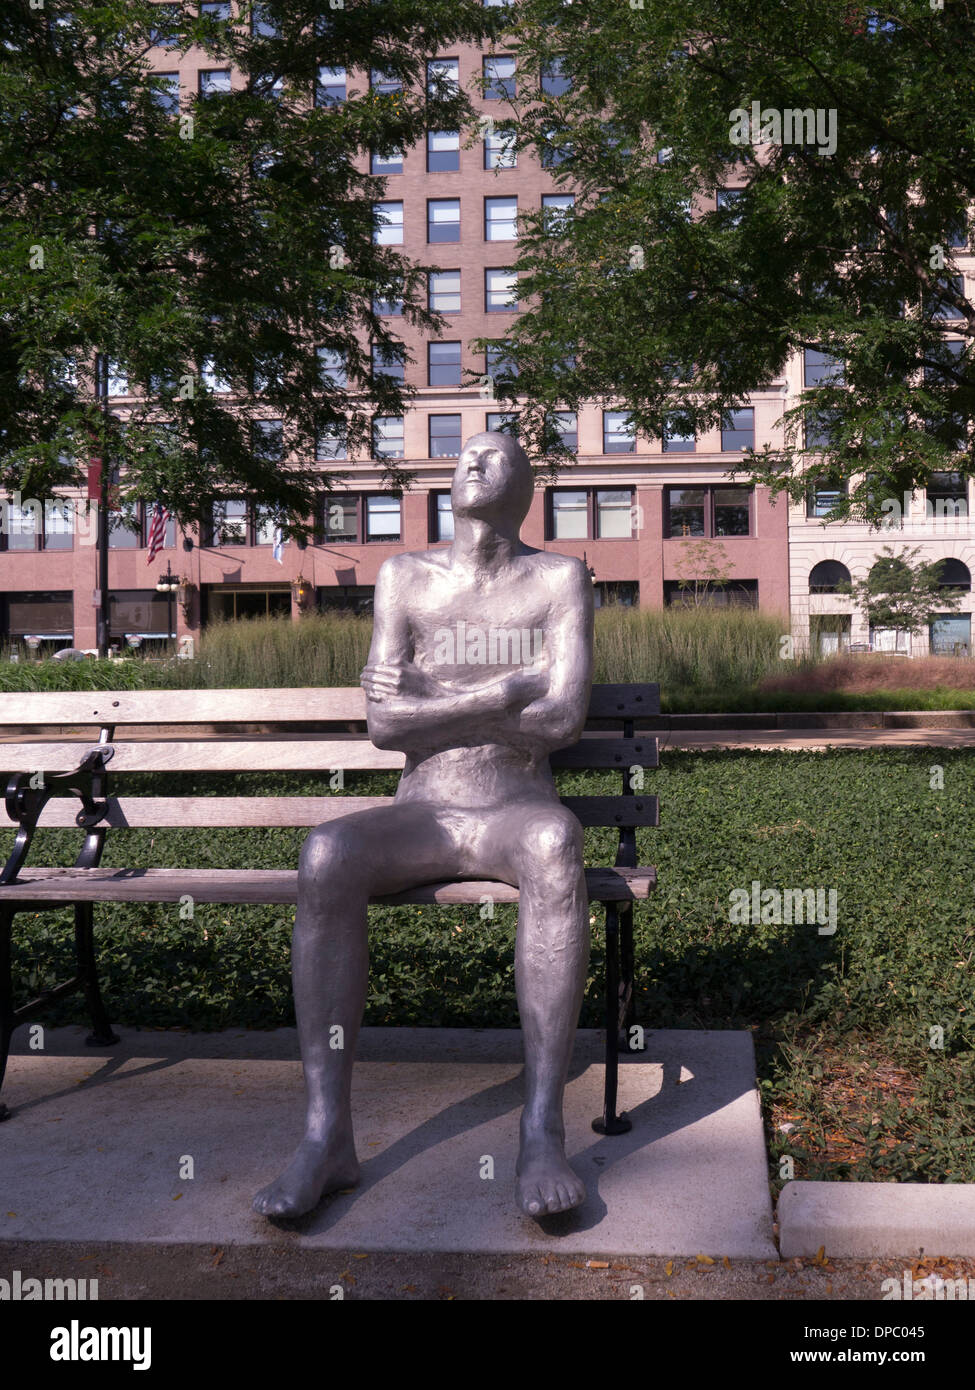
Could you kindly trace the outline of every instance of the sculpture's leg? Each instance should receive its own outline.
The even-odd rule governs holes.
[[[390,807],[359,813],[318,827],[306,839],[299,862],[298,905],[293,939],[292,971],[299,1039],[307,1096],[305,1135],[290,1165],[278,1179],[256,1195],[253,1208],[264,1215],[295,1217],[313,1209],[325,1193],[353,1185],[358,1179],[351,1110],[351,1086],[355,1049],[366,997],[368,966],[367,910],[369,898],[439,874],[438,852],[444,856],[443,876],[450,877],[454,867],[434,819],[417,808],[402,810]]]
[[[590,936],[581,826],[572,814],[558,805],[533,807],[518,828],[514,851],[520,892],[520,904],[515,973],[518,1004],[525,1045],[526,1100],[521,1123],[521,1143],[518,1167],[518,1202],[524,1212],[535,1217],[577,1207],[585,1198],[585,1186],[566,1161],[564,1146],[563,1097],[585,985]]]

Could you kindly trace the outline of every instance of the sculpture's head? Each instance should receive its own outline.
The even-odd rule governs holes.
[[[511,435],[499,432],[483,432],[474,435],[466,442],[459,457],[452,482],[451,501],[455,517],[471,517],[519,529],[531,505],[534,489],[534,479],[528,456],[518,441]]]

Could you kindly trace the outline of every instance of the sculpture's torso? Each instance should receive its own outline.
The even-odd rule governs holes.
[[[499,575],[460,573],[449,565],[449,550],[415,554],[407,600],[413,663],[448,689],[462,690],[482,687],[547,658],[546,644],[554,602],[547,556],[527,548]],[[411,749],[396,795],[397,802],[421,800],[456,807],[489,806],[520,799],[558,799],[545,748],[485,741],[476,727],[447,750]]]

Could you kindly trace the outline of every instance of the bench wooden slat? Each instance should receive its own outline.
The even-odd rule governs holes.
[[[156,741],[114,742],[114,754],[107,766],[109,772],[223,772],[371,770],[380,771],[403,769],[405,754],[392,750],[378,750],[367,738],[311,738],[302,736],[274,737]],[[550,756],[552,768],[596,769],[658,766],[656,739],[642,736],[631,740],[591,736]],[[0,744],[0,768],[6,772],[42,770],[51,773],[73,770],[88,749],[98,745],[86,741],[31,742]]]
[[[392,797],[301,797],[157,797],[113,796],[108,799],[109,813],[103,824],[116,828],[219,827],[312,827],[356,812],[392,804]],[[655,826],[660,823],[656,796],[633,796],[587,796],[562,798],[563,803],[577,815],[583,825],[588,827]],[[58,796],[45,805],[38,823],[41,828],[75,828],[79,802],[74,798]]]
[[[83,726],[143,724],[303,722],[318,720],[365,720],[365,694],[361,688],[312,688],[188,690],[149,690],[125,692],[58,692],[0,693],[0,724],[78,725]]]
[[[16,883],[0,887],[0,901],[178,902],[185,894],[200,903],[243,904],[296,904],[298,870],[180,869],[61,869],[25,868]],[[518,902],[518,890],[505,883],[471,880],[423,885],[392,896],[370,899],[377,904],[415,905],[430,904],[477,904],[485,895],[497,902]],[[648,897],[656,881],[656,870],[648,865],[634,868],[601,867],[585,870],[590,901],[628,901]]]
[[[335,688],[313,687],[276,689],[150,690],[123,692],[0,692],[0,725],[124,725],[295,722],[348,720],[365,721],[365,694],[359,687]],[[659,714],[659,686],[655,684],[634,685],[604,684],[592,687],[589,718],[632,718]]]

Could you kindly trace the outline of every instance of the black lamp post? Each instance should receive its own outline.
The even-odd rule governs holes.
[[[165,575],[161,575],[156,584],[156,591],[167,595],[167,642],[172,645],[173,637],[173,596],[179,586],[179,579],[171,574],[171,562],[167,558],[167,569]]]

